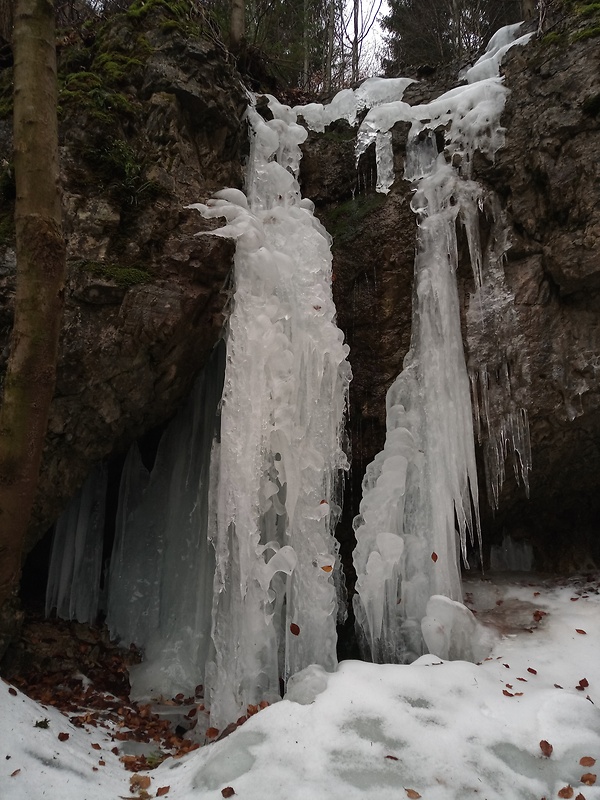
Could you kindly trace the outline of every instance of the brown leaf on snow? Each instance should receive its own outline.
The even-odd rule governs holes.
[[[146,790],[150,787],[151,783],[151,778],[148,776],[143,776],[136,774],[130,778],[130,791]]]
[[[529,667],[531,668],[527,668],[527,671],[532,674],[537,674],[537,670],[533,668]]]
[[[586,800],[585,796],[583,794],[579,793],[578,793],[575,799],[576,800]]]
[[[298,636],[300,632],[300,627],[295,623],[291,623],[290,626],[290,631],[293,635]]]
[[[558,797],[568,799],[573,797],[574,793],[573,789],[569,784],[558,791]]]
[[[398,758],[392,755],[386,755],[385,758],[391,760],[396,761],[400,760]]]
[[[93,743],[92,742],[91,747],[96,750],[101,750],[101,745],[98,743]]]
[[[59,741],[63,742],[69,739],[69,734],[65,732],[60,732],[57,737]]]
[[[322,570],[327,573],[331,573],[333,570],[333,566],[331,565],[325,565],[321,567]]]
[[[545,757],[550,757],[553,751],[553,746],[549,742],[545,740],[541,740],[539,743],[541,751]]]
[[[235,791],[232,787],[228,786],[221,790],[221,793],[224,798],[228,798],[233,796],[234,794],[235,796]]]
[[[586,634],[586,631],[582,629],[576,629],[576,632],[579,634]]]
[[[417,799],[422,797],[421,796],[416,790],[412,789],[405,789],[407,797],[411,800],[419,800]]]
[[[437,562],[438,558],[438,556],[436,552],[432,552],[431,557],[431,558],[434,563]]]
[[[505,689],[504,688],[503,693],[502,691],[503,695],[509,697],[513,697],[514,695],[514,694],[510,692]]]
[[[581,766],[589,767],[590,766],[594,766],[596,762],[596,759],[592,757],[588,756],[585,756],[581,758],[579,762]]]
[[[589,786],[594,785],[597,779],[597,775],[592,773],[585,773],[580,778],[581,782]]]
[[[166,795],[170,790],[170,785],[168,786],[159,787],[157,790],[156,796],[159,797]]]
[[[21,771],[20,767],[19,769],[14,770],[11,774],[10,777],[15,777],[19,775]]]
[[[8,691],[10,695],[15,696],[17,696],[17,690],[12,687],[9,687]]]

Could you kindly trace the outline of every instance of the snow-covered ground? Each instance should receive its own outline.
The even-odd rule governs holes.
[[[496,643],[488,659],[478,665],[425,656],[410,666],[378,665],[345,661],[333,675],[313,667],[290,689],[289,698],[258,713],[225,739],[177,759],[169,758],[156,769],[136,776],[124,769],[108,733],[75,727],[55,709],[40,706],[5,683],[0,683],[0,799],[5,800],[116,800],[120,797],[167,797],[171,800],[211,800],[231,796],[252,800],[372,800],[411,798],[446,800],[473,797],[485,800],[600,799],[600,787],[596,782],[596,760],[600,759],[600,651],[600,600],[598,579],[571,579],[560,584],[524,574],[510,581],[471,579],[464,586],[468,604],[497,631]],[[48,727],[35,727],[44,719]]]

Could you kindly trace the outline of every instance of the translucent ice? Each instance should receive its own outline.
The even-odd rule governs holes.
[[[359,128],[356,150],[358,157],[375,142],[379,191],[388,192],[394,180],[389,132],[397,121],[410,122],[404,177],[413,182],[414,196],[411,204],[419,225],[416,260],[411,345],[402,370],[387,395],[387,435],[384,449],[367,469],[359,515],[354,523],[357,540],[354,559],[357,575],[354,609],[365,653],[377,661],[408,662],[434,644],[449,657],[474,657],[469,615],[461,604],[459,549],[466,563],[467,541],[479,535],[477,476],[469,375],[465,362],[456,279],[458,264],[457,226],[465,229],[478,303],[471,298],[470,309],[485,307],[482,317],[503,318],[487,307],[506,310],[508,294],[498,272],[503,249],[493,258],[483,251],[479,235],[479,215],[484,207],[484,191],[471,178],[471,163],[476,150],[492,158],[505,139],[500,120],[507,92],[497,74],[499,61],[521,26],[499,31],[484,62],[495,69],[480,76],[485,79],[451,90],[429,104],[412,107],[400,100],[372,107]],[[525,439],[525,433],[510,422],[516,404],[503,394],[502,413],[487,416],[487,437],[504,461],[507,426],[517,431],[514,441]],[[432,595],[443,595],[448,602],[437,601],[435,613],[427,610]],[[517,444],[514,450],[525,452],[525,445]]]
[[[104,515],[107,477],[106,470],[99,465],[92,472],[81,489],[76,494],[56,524],[46,594],[46,616],[54,609],[60,618],[77,620],[82,623],[95,621],[99,608],[100,582],[104,529]]]

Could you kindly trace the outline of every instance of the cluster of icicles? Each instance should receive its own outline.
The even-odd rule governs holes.
[[[306,129],[298,120],[318,131],[338,117],[355,123],[359,110],[368,109],[357,136],[357,158],[375,143],[379,191],[388,192],[394,180],[390,130],[398,120],[411,122],[404,177],[414,184],[412,206],[419,223],[411,347],[402,372],[388,392],[386,445],[366,472],[360,515],[355,519],[357,591],[353,604],[366,655],[377,661],[408,662],[428,649],[444,657],[473,656],[472,625],[461,605],[459,549],[466,560],[467,541],[480,533],[470,383],[477,401],[478,432],[486,446],[489,485],[497,498],[507,447],[512,447],[524,481],[529,467],[526,417],[512,399],[507,364],[511,339],[510,298],[503,281],[502,258],[506,248],[499,211],[469,174],[476,149],[492,157],[504,137],[500,122],[506,91],[497,73],[500,57],[516,39],[519,25],[500,30],[464,84],[425,106],[410,106],[401,100],[409,79],[369,79],[358,90],[344,90],[326,107],[316,104],[292,109],[268,97],[269,121],[250,108],[251,147],[246,193],[226,188],[207,203],[194,206],[204,217],[226,221],[208,234],[236,239],[235,290],[228,327],[186,406],[163,435],[153,467],[148,470],[134,445],[123,468],[113,551],[100,592],[106,475],[101,467],[94,472],[57,525],[47,595],[47,611],[86,622],[104,609],[111,634],[144,650],[144,662],[131,670],[132,690],[136,698],[170,697],[204,684],[213,726],[222,727],[239,717],[250,704],[278,699],[288,678],[313,663],[332,671],[336,666],[336,625],[344,610],[343,582],[334,530],[340,513],[341,479],[348,465],[342,444],[344,416],[351,373],[332,298],[330,238],[299,191],[297,176]],[[458,222],[465,228],[476,289],[469,303],[469,337],[492,325],[501,333],[494,362],[465,366],[456,282]],[[479,214],[486,214],[495,232],[484,249],[479,239]]]

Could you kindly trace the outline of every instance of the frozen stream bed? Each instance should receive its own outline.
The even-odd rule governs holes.
[[[227,738],[149,771],[150,788],[130,792],[131,775],[111,751],[115,744],[107,731],[78,729],[57,711],[37,704],[5,683],[0,683],[0,797],[4,800],[115,800],[119,797],[167,797],[171,800],[216,800],[227,795],[252,800],[355,800],[409,797],[440,800],[474,797],[492,800],[538,800],[558,797],[599,800],[600,787],[595,778],[600,760],[600,576],[556,581],[522,573],[509,578],[465,581],[466,604],[495,628],[495,643],[488,659],[478,665],[460,661],[444,662],[430,654],[407,666],[343,662],[333,675],[311,667],[293,681],[287,699],[260,712]],[[48,718],[48,728],[35,728],[36,720]]]

